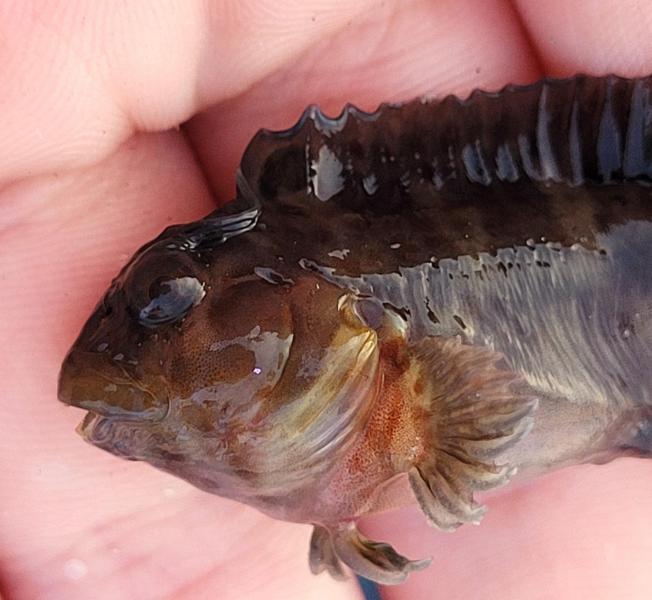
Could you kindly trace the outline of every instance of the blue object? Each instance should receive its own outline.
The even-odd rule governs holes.
[[[378,586],[374,582],[358,576],[358,580],[365,596],[365,600],[381,600]]]

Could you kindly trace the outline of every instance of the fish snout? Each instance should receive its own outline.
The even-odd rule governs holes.
[[[140,382],[135,373],[132,365],[124,364],[120,357],[110,357],[105,354],[82,351],[73,349],[64,360],[58,382],[58,397],[61,402],[84,409],[103,416],[109,416],[132,420],[138,419],[159,420],[164,418],[168,411],[169,401],[164,389],[156,393]]]

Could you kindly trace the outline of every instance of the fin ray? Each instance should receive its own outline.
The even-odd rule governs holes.
[[[404,582],[411,572],[423,570],[430,564],[431,559],[413,560],[408,559],[400,554],[390,545],[386,543],[373,541],[360,534],[355,525],[351,523],[330,532],[334,550],[339,558],[343,562],[359,575],[376,582],[386,585],[394,585]]]
[[[328,529],[318,525],[314,525],[310,542],[309,557],[309,564],[311,572],[316,575],[326,570],[335,580],[343,580],[347,579],[342,563],[337,556]]]
[[[517,375],[501,367],[504,362],[501,355],[488,349],[464,345],[457,339],[446,339],[430,337],[420,342],[414,348],[415,356],[422,366],[429,381],[426,401],[428,417],[426,453],[409,472],[410,485],[422,509],[432,524],[441,529],[451,531],[465,523],[478,523],[487,509],[474,500],[474,492],[487,490],[506,484],[516,473],[516,467],[500,462],[501,453],[527,435],[533,426],[532,412],[537,408],[537,401]]]

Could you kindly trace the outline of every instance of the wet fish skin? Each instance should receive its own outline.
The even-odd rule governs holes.
[[[173,227],[139,250],[114,281],[65,359],[60,379],[59,399],[89,411],[79,430],[88,441],[121,457],[147,461],[205,490],[250,504],[277,518],[315,524],[310,553],[311,569],[343,576],[342,562],[367,578],[394,585],[429,561],[410,561],[388,546],[366,539],[354,528],[357,517],[417,499],[431,524],[448,531],[483,517],[473,493],[568,465],[652,454],[652,215],[652,79],[578,77],[456,98],[384,106],[371,115],[348,106],[335,120],[310,107],[296,126],[286,132],[260,132],[249,145],[239,169],[237,200],[197,222]]]

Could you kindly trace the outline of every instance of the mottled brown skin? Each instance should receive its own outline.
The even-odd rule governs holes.
[[[170,228],[136,254],[113,283],[84,328],[62,367],[59,399],[90,411],[79,430],[88,441],[122,457],[147,461],[206,490],[250,504],[275,517],[314,524],[310,568],[342,576],[342,563],[377,582],[397,583],[429,561],[408,561],[387,545],[365,539],[354,527],[357,517],[416,498],[431,524],[446,530],[480,520],[485,509],[474,502],[474,492],[503,485],[517,473],[532,476],[564,465],[652,452],[652,384],[647,366],[652,358],[652,207],[649,184],[652,171],[651,81],[580,77],[458,99],[383,108],[372,116],[349,109],[335,122],[310,109],[293,131],[257,134],[242,160],[237,201],[197,222]]]
[[[350,106],[335,120],[326,119],[317,109],[307,112],[289,136],[260,131],[245,153],[240,169],[253,193],[275,207],[261,216],[271,238],[285,237],[289,262],[308,256],[343,274],[384,273],[436,259],[489,252],[542,238],[568,246],[578,243],[594,248],[596,234],[616,224],[649,217],[649,197],[639,189],[639,183],[651,181],[652,148],[649,137],[649,125],[640,127],[640,149],[634,157],[625,146],[634,90],[639,90],[641,119],[649,110],[650,79],[576,77],[568,80],[549,80],[492,94],[476,92],[463,101],[453,96],[432,103],[416,101],[400,106],[384,106],[370,118]],[[318,198],[306,169],[307,160],[316,160],[323,143],[352,168],[343,170],[343,189],[317,206],[305,197]],[[501,146],[514,164],[513,171],[498,174],[498,157]],[[375,175],[380,194],[368,194],[363,182],[367,175]],[[327,255],[334,248],[356,248],[343,261]],[[600,125],[603,108],[614,118],[608,129]],[[547,125],[544,145],[539,125],[542,121]],[[477,172],[478,155],[485,166],[480,177]],[[572,121],[577,123],[576,142],[571,129]],[[555,157],[554,169],[550,169],[550,153]],[[391,242],[401,243],[400,248],[389,248]],[[462,149],[470,149],[466,159]]]

